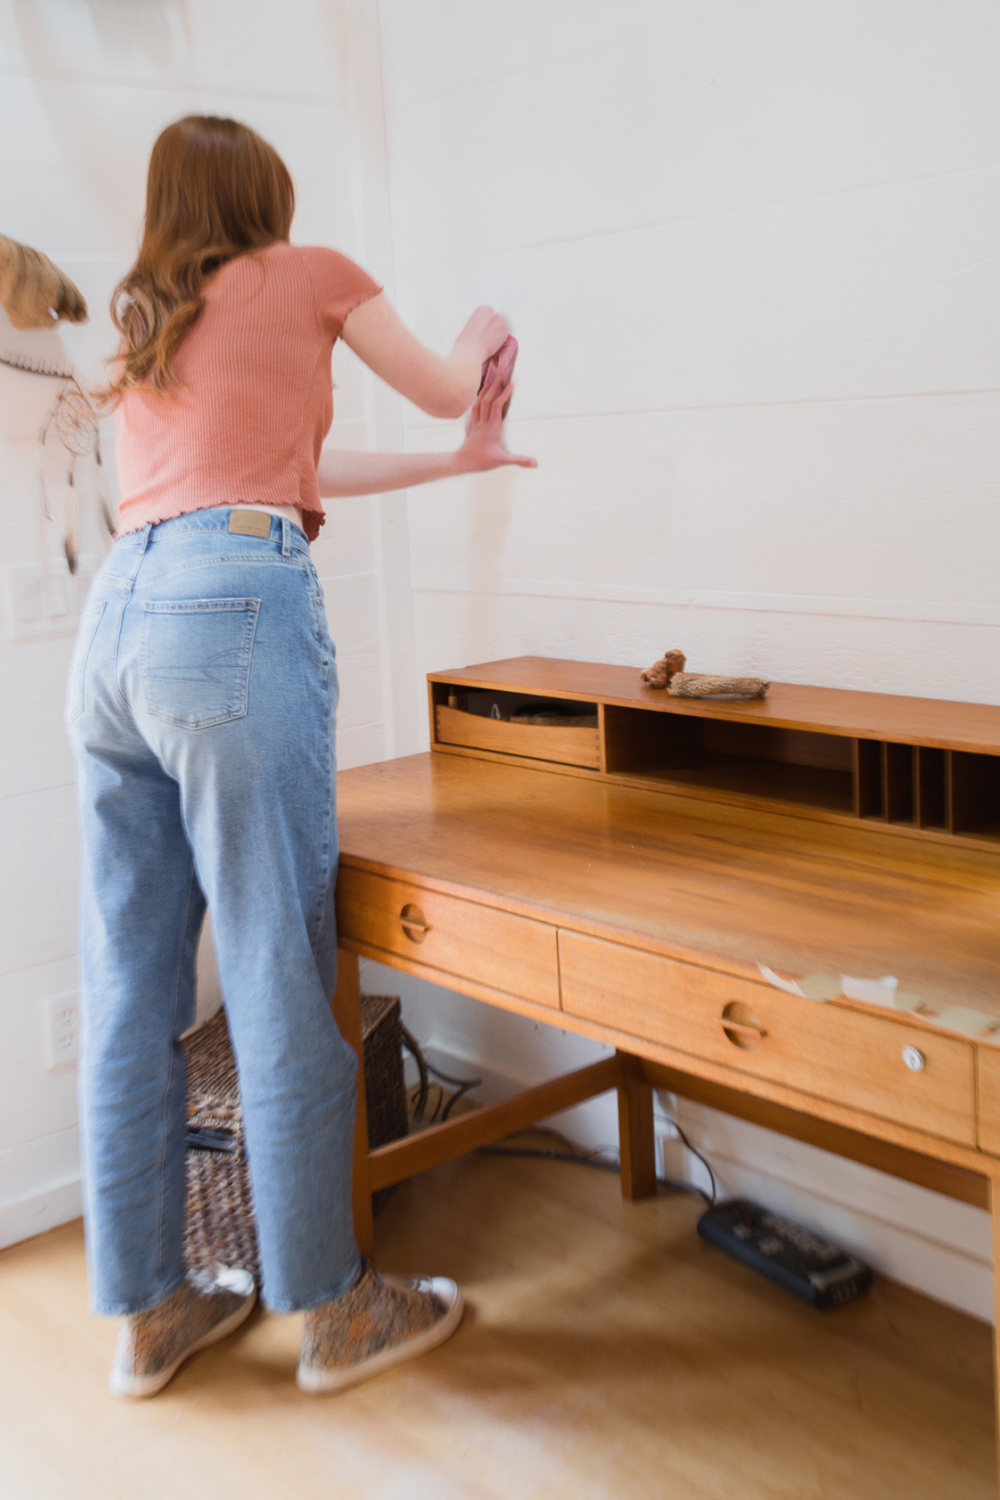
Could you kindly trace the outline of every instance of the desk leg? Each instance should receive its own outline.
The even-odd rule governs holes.
[[[368,1158],[368,1137],[363,1048],[361,1027],[359,965],[357,956],[341,949],[338,956],[338,975],[337,986],[332,1002],[332,1010],[342,1036],[354,1049],[358,1057],[357,1096],[354,1141],[353,1176],[353,1203],[355,1235],[360,1249],[367,1257],[374,1258],[374,1232]]]
[[[618,1086],[618,1100],[622,1197],[633,1200],[652,1196],[656,1190],[656,1168],[651,1085],[641,1076],[639,1060],[620,1050],[617,1055],[621,1066],[621,1076]]]
[[[996,1415],[998,1443],[1000,1445],[1000,1176],[994,1176],[990,1182],[990,1207],[992,1226],[994,1303],[994,1397]]]

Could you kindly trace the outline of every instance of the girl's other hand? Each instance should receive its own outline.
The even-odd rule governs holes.
[[[476,352],[476,356],[481,364],[500,349],[510,333],[504,316],[488,305],[480,305],[473,313],[455,340],[456,346],[471,346]]]
[[[512,382],[505,382],[499,377],[476,398],[466,417],[465,426],[465,440],[457,454],[461,469],[466,472],[484,472],[501,466],[510,465],[532,468],[537,467],[537,459],[510,453],[502,443],[502,412],[513,388]]]

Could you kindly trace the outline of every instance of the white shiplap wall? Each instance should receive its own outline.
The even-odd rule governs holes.
[[[254,0],[142,0],[0,0],[0,135],[5,143],[0,231],[45,250],[77,281],[91,305],[90,325],[60,332],[62,345],[85,376],[95,375],[115,344],[106,306],[111,289],[133,258],[150,146],[165,123],[191,112],[231,114],[260,130],[284,156],[297,183],[296,241],[333,245],[362,260],[378,278],[390,281],[389,242],[373,191],[385,193],[385,173],[370,170],[381,140],[377,18],[373,6],[348,0],[286,0],[279,8]],[[60,717],[72,638],[13,645],[7,602],[0,638],[0,1043],[0,1246],[79,1213],[79,1172],[74,1073],[45,1070],[42,1011],[48,997],[75,991],[76,855],[73,771]],[[327,597],[342,679],[339,750],[342,765],[359,764],[405,748],[414,720],[406,695],[413,680],[410,599],[398,580],[407,567],[404,529],[388,502],[334,502],[315,556]],[[38,560],[37,430],[50,394],[29,378],[0,368],[0,570]],[[343,348],[337,350],[334,444],[363,448],[386,444],[385,425],[393,416],[357,361]],[[218,1002],[209,953],[203,951],[202,1010]],[[16,340],[25,349],[34,337],[59,347],[57,336],[47,333]],[[0,349],[13,337],[0,319]]]
[[[380,0],[396,290],[401,309],[424,339],[444,348],[477,302],[492,301],[506,313],[522,345],[507,442],[540,458],[540,469],[452,481],[410,498],[410,537],[420,671],[532,652],[645,666],[669,646],[683,646],[694,670],[757,671],[778,679],[995,701],[998,681],[997,504],[1000,485],[1000,123],[1000,10],[982,0],[754,0],[626,0],[615,6],[578,0]],[[747,1189],[856,1246],[889,1272],[984,1316],[991,1310],[986,1216],[788,1141],[682,1105],[732,1191]],[[405,981],[411,1014],[443,1051],[513,1077],[536,1078],[580,1045]],[[455,434],[406,409],[406,443],[415,450],[446,446]],[[614,1138],[614,1118],[598,1106],[574,1127],[593,1142]]]

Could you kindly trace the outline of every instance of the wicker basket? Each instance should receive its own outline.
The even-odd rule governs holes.
[[[259,1280],[259,1256],[235,1064],[224,1010],[185,1041],[188,1066],[188,1130],[185,1258],[190,1270],[210,1269],[219,1264],[246,1268]],[[407,1111],[403,1072],[399,997],[363,996],[361,1010],[370,1149],[407,1134]],[[375,1194],[373,1206],[377,1212],[392,1189]]]

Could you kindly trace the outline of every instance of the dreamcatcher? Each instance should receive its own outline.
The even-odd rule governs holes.
[[[102,458],[99,425],[96,412],[72,370],[26,356],[0,352],[0,364],[60,383],[58,394],[40,429],[38,467],[39,485],[44,518],[47,524],[57,524],[46,472],[46,458],[51,437],[57,437],[66,455],[63,534],[62,543],[70,573],[76,575],[79,565],[81,521],[77,470],[78,460],[92,457],[95,465],[98,515],[102,527],[110,538],[115,533],[116,525],[110,491]]]
[[[66,457],[65,482],[63,501],[63,547],[70,573],[76,576],[79,565],[81,524],[77,461],[93,457],[96,476],[97,506],[100,524],[110,537],[115,531],[114,511],[103,464],[97,415],[71,367],[23,353],[0,351],[0,363],[35,377],[58,382],[58,394],[43,423],[40,433],[38,472],[44,523],[55,524],[56,520],[46,473],[46,456],[50,438],[58,438]],[[71,280],[41,252],[0,235],[0,300],[15,330],[51,329],[57,321],[82,322],[88,317],[85,299]]]

